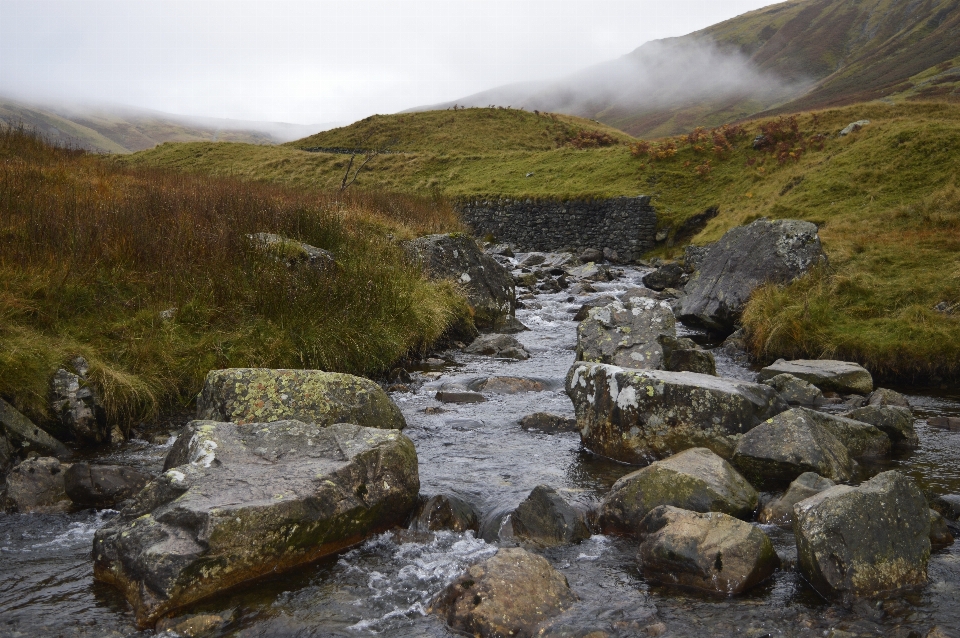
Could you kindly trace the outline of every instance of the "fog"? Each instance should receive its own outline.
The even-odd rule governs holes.
[[[177,0],[4,0],[0,20],[0,95],[60,105],[122,105],[193,116],[300,123],[354,120],[376,112],[387,113],[450,100],[504,84],[551,81],[623,55],[650,40],[681,35],[770,3],[766,0],[457,0],[279,0],[275,1]]]

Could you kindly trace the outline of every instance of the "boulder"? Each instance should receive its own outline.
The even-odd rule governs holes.
[[[931,509],[935,510],[939,513],[947,520],[952,522],[956,522],[960,521],[960,494],[947,494],[936,497],[930,502]]]
[[[907,408],[891,405],[882,405],[872,404],[844,413],[844,417],[873,425],[887,436],[895,446],[907,448],[918,447],[919,439],[914,426],[914,420],[912,412]]]
[[[58,369],[51,380],[50,393],[50,408],[61,426],[65,430],[80,443],[86,445],[96,445],[111,442],[111,429],[106,422],[106,415],[97,393],[88,378],[89,368],[86,360],[81,357],[75,357],[70,364],[73,371],[62,368]]]
[[[733,458],[734,465],[755,485],[784,485],[793,481],[804,473],[813,472],[835,481],[846,481],[852,479],[854,466],[846,447],[826,428],[813,418],[808,410],[797,408],[779,414],[746,433],[738,442]]]
[[[601,296],[601,297],[594,299],[583,304],[573,314],[573,320],[580,322],[584,320],[589,316],[589,312],[595,308],[603,307],[611,303],[617,299],[611,296]]]
[[[519,505],[511,515],[512,530],[516,536],[546,546],[554,546],[579,542],[591,536],[584,513],[578,510],[565,501],[553,488],[545,485],[538,485]]]
[[[863,119],[865,120],[859,120],[849,124],[847,126],[840,130],[839,135],[842,137],[858,131],[863,127],[869,125],[871,121]]]
[[[569,277],[576,280],[598,282],[605,282],[610,281],[614,278],[608,267],[591,262],[568,269],[567,273]]]
[[[476,338],[463,352],[470,354],[490,356],[501,358],[524,360],[528,359],[530,355],[516,338],[506,334],[485,334]]]
[[[653,510],[641,521],[638,531],[642,541],[637,555],[645,580],[663,584],[685,587],[723,596],[738,595],[769,578],[779,566],[779,558],[769,538],[757,527],[720,512],[699,513],[668,506],[662,506]]]
[[[758,515],[758,522],[788,527],[792,526],[794,505],[800,501],[810,497],[836,485],[836,483],[813,472],[806,472],[793,481],[790,485],[785,494],[763,506]]]
[[[603,499],[599,508],[598,521],[603,531],[636,536],[640,522],[650,511],[663,504],[697,512],[722,512],[740,518],[750,517],[758,505],[758,492],[729,463],[706,448],[693,448],[621,477]]]
[[[159,618],[229,587],[305,564],[353,545],[378,532],[404,522],[417,503],[419,487],[417,459],[413,443],[399,432],[342,423],[326,425],[289,420],[268,423],[229,423],[194,420],[183,429],[165,461],[164,473],[145,487],[132,503],[93,536],[94,578],[118,587],[132,604],[140,628],[151,625]]]
[[[515,317],[506,317],[498,326],[498,332],[501,334],[515,334],[531,330]]]
[[[494,329],[507,318],[514,315],[516,304],[515,284],[509,271],[491,256],[481,252],[476,242],[465,234],[441,234],[422,237],[405,243],[404,248],[412,260],[420,264],[433,279],[453,279],[463,287],[469,304],[473,310],[475,323],[479,328]]]
[[[812,384],[791,374],[782,373],[763,380],[761,382],[774,388],[787,403],[793,405],[809,405],[814,406],[822,404],[824,400],[821,390]]]
[[[878,388],[867,396],[867,405],[874,406],[891,406],[907,408],[911,407],[909,401],[904,395],[892,390],[884,388]]]
[[[67,458],[70,454],[70,450],[59,441],[34,424],[7,402],[0,398],[0,437],[4,438],[9,444],[12,456],[18,453],[24,455],[30,451],[34,451],[43,456],[51,456],[61,458]]]
[[[594,452],[626,463],[645,464],[693,447],[707,447],[722,457],[730,458],[741,435],[788,408],[775,391],[767,386],[739,380],[694,373],[627,369],[603,364],[577,363],[568,372],[565,389],[573,402],[584,446]]]
[[[210,370],[197,401],[197,419],[241,423],[266,422],[293,419],[324,426],[336,423],[355,423],[361,426],[388,429],[402,429],[407,425],[401,412],[381,387],[371,380],[346,374],[312,370],[296,370],[249,368]]]
[[[456,532],[479,531],[479,514],[474,506],[456,496],[447,494],[431,496],[423,504],[414,519],[413,528],[420,531],[429,531],[448,530]]]
[[[153,477],[148,474],[127,467],[106,465],[91,465],[85,462],[77,462],[64,472],[64,485],[67,496],[76,504],[84,507],[111,508],[131,497],[135,496]]]
[[[939,512],[931,508],[930,511],[930,541],[933,548],[941,548],[953,544],[954,539],[944,518]]]
[[[531,429],[553,434],[561,432],[578,432],[577,424],[575,419],[549,413],[540,412],[528,415],[520,419],[519,423],[523,429]]]
[[[690,279],[680,300],[679,316],[681,320],[698,324],[715,331],[728,333],[733,330],[752,292],[758,287],[768,283],[785,284],[801,276],[817,265],[826,262],[815,225],[806,221],[760,219],[746,226],[731,229],[717,242],[709,247],[696,272]]]
[[[699,269],[711,246],[701,246],[689,245],[685,247],[683,260],[685,269],[688,273],[693,273]]]
[[[674,262],[661,266],[657,269],[645,275],[642,279],[643,283],[646,287],[656,291],[661,291],[667,288],[682,288],[686,282],[688,275],[683,266],[679,263]]]
[[[833,434],[847,449],[849,456],[857,458],[886,456],[891,450],[891,441],[889,437],[873,425],[844,417],[811,410],[799,406],[796,410],[805,412],[809,418],[813,420]]]
[[[675,336],[676,331],[675,318],[667,303],[645,298],[629,304],[615,301],[605,306],[589,311],[587,318],[579,324],[577,332],[577,360],[598,363],[606,363],[636,369],[660,369],[664,362],[663,349],[659,341],[660,335]]]
[[[661,335],[658,340],[663,351],[663,369],[678,372],[692,372],[716,376],[716,362],[712,353],[705,351],[689,338],[679,338],[667,335]]]
[[[602,261],[603,257],[602,251],[595,248],[586,248],[581,253],[578,258],[583,263],[597,262]]]
[[[923,584],[927,579],[926,568],[931,549],[929,508],[925,498],[913,480],[895,471],[886,471],[855,487],[838,485],[800,502],[795,505],[793,526],[797,544],[799,570],[804,578],[824,596],[839,595],[845,597],[872,596]]]
[[[329,251],[292,239],[271,233],[254,233],[246,236],[256,249],[265,254],[284,263],[289,269],[303,265],[318,272],[323,272],[333,269],[336,265],[334,257]]]
[[[762,369],[759,373],[759,380],[764,381],[780,374],[787,373],[811,383],[824,391],[831,391],[843,394],[870,394],[873,388],[873,382],[871,374],[861,366],[855,363],[831,360],[802,360],[786,361],[782,359]]]
[[[550,565],[546,559],[519,548],[502,548],[492,557],[469,568],[465,573],[443,590],[427,611],[441,617],[452,630],[481,638],[531,638],[537,634],[538,625],[558,615],[573,605],[577,598],[570,589],[565,577]]]
[[[51,457],[36,457],[25,460],[11,470],[6,476],[6,496],[5,509],[23,513],[65,511],[71,504],[64,489],[64,472],[71,466]]]

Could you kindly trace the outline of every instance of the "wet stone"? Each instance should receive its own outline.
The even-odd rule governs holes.
[[[478,337],[463,351],[469,354],[481,355],[512,359],[524,360],[529,358],[529,354],[518,340],[510,335],[498,334],[486,334]]]
[[[891,405],[880,405],[874,404],[861,407],[843,414],[844,417],[873,425],[887,436],[896,447],[913,448],[919,446],[919,439],[915,429],[913,415],[909,408]]]
[[[761,381],[770,379],[780,374],[787,373],[804,380],[818,387],[823,391],[830,391],[846,394],[850,393],[863,395],[870,394],[873,389],[873,380],[870,373],[860,365],[850,362],[831,360],[799,360],[787,361],[782,359],[762,369],[758,374]]]
[[[511,515],[512,530],[516,536],[544,546],[553,546],[579,542],[591,536],[584,513],[569,504],[551,486],[539,485],[518,506]]]
[[[500,394],[515,394],[525,392],[540,392],[546,389],[546,385],[543,381],[534,379],[502,376],[496,376],[477,380],[466,385],[467,389],[474,391],[479,391]]]
[[[64,472],[65,492],[74,503],[83,507],[110,508],[137,494],[153,477],[148,474],[127,467],[106,465],[94,465],[84,462],[77,462]]]
[[[64,472],[71,466],[51,457],[38,457],[25,460],[11,470],[6,477],[6,496],[5,509],[16,512],[54,512],[66,510],[70,505],[70,501],[65,491]]]
[[[446,383],[440,387],[435,396],[435,400],[445,403],[481,403],[487,400],[481,393],[469,390],[465,387],[456,384]]]
[[[930,508],[930,539],[931,545],[935,548],[941,548],[953,544],[954,538],[949,529],[945,519],[938,511]]]
[[[419,531],[431,531],[448,530],[456,532],[479,531],[479,513],[473,505],[456,496],[448,494],[439,494],[431,497],[424,502],[415,517],[412,527]]]
[[[815,406],[823,403],[824,398],[821,390],[812,384],[791,374],[783,373],[764,380],[761,382],[774,388],[786,402],[792,405],[804,405]]]
[[[836,485],[834,481],[820,476],[813,472],[808,472],[801,475],[791,483],[785,494],[778,498],[764,505],[759,512],[757,519],[760,523],[774,524],[785,527],[792,527],[793,517],[793,507],[797,503]]]
[[[757,527],[722,513],[697,513],[669,506],[661,506],[650,512],[641,522],[638,529],[641,542],[638,559],[645,578],[650,581],[668,585],[685,587],[723,596],[738,595],[769,578],[779,566],[779,559],[769,538]]]
[[[572,432],[577,432],[577,424],[575,419],[554,414],[541,412],[524,416],[519,422],[522,428],[536,430],[547,433]]]
[[[572,606],[577,599],[563,575],[551,566],[546,559],[519,548],[502,548],[492,557],[471,567],[445,589],[431,605],[427,612],[439,615],[452,630],[483,638],[531,638],[536,635],[540,625]]]

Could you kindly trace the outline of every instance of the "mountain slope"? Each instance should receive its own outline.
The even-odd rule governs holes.
[[[511,104],[516,107],[562,112],[601,121],[637,136],[673,135],[698,125],[711,126],[761,113],[791,112],[852,103],[885,97],[919,99],[960,99],[955,80],[960,53],[960,0],[795,0],[757,10],[682,37],[647,43],[622,58],[587,69],[552,84],[515,85],[487,91],[455,101],[461,105]],[[913,90],[918,74],[938,88],[925,92]]]
[[[213,141],[227,141],[257,144],[278,144],[322,130],[332,125],[302,125],[268,122],[251,122],[211,118],[194,118],[125,107],[86,109],[40,106],[0,97],[0,123],[12,126],[22,125],[39,132],[53,142],[102,153],[129,153],[147,149],[166,142]]]

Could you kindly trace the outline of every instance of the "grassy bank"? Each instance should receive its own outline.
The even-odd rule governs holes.
[[[101,158],[50,146],[23,131],[5,129],[0,134],[0,394],[35,419],[45,420],[48,380],[58,366],[75,354],[87,357],[111,418],[126,424],[152,415],[170,404],[190,402],[209,369],[238,366],[316,368],[365,374],[379,373],[404,354],[435,339],[467,309],[452,285],[431,283],[405,261],[393,239],[459,228],[454,215],[443,202],[403,195],[309,193],[276,185],[138,168],[123,168]],[[290,267],[250,245],[247,233],[274,232],[332,251],[337,268],[320,273],[304,267]]]
[[[715,205],[721,211],[692,242],[702,244],[718,239],[726,230],[760,217],[805,219],[817,223],[832,266],[828,272],[785,289],[764,289],[750,306],[745,319],[755,354],[760,358],[836,356],[861,361],[879,374],[917,380],[960,374],[960,318],[932,310],[939,303],[960,304],[960,262],[958,258],[958,187],[956,170],[960,163],[960,105],[873,102],[786,118],[743,123],[743,130],[707,131],[642,143],[628,139],[610,146],[581,148],[554,142],[532,150],[523,145],[543,134],[544,118],[491,109],[440,112],[436,116],[458,121],[459,136],[475,118],[500,118],[497,127],[515,126],[523,130],[499,137],[508,141],[489,149],[483,142],[443,145],[441,132],[412,128],[401,137],[392,129],[403,124],[398,115],[389,127],[392,135],[405,139],[425,136],[421,143],[405,142],[411,150],[375,158],[357,183],[364,188],[384,187],[412,193],[437,192],[449,197],[494,194],[516,197],[594,197],[652,194],[662,229],[676,229],[683,221]],[[305,152],[292,148],[186,144],[164,146],[125,158],[125,162],[296,184],[331,185],[339,183],[347,158],[341,155]],[[322,134],[309,143],[338,143],[361,135],[369,122]],[[844,138],[836,135],[845,125],[865,118],[872,124]],[[681,253],[683,241],[658,248],[657,255],[674,256]],[[765,131],[772,142],[754,150],[752,140]]]

